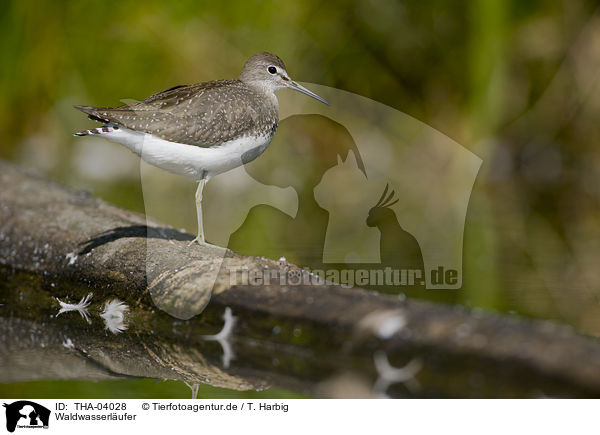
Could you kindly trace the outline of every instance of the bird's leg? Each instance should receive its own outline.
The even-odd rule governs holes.
[[[197,212],[198,230],[198,234],[196,238],[191,241],[189,245],[193,244],[195,242],[199,244],[204,244],[205,240],[203,228],[202,201],[203,189],[207,179],[203,179],[198,182],[198,187],[196,191],[195,197]]]

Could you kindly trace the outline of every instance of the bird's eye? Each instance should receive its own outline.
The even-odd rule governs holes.
[[[277,70],[276,67],[272,66],[269,66],[268,68],[268,72],[271,74],[276,74]]]

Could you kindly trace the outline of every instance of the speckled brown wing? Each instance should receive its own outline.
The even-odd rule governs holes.
[[[75,106],[89,115],[94,120],[111,123],[137,131],[148,133],[169,141],[204,147],[214,146],[247,134],[268,134],[277,123],[277,108],[274,103],[242,82],[236,81],[216,81],[187,86],[178,86],[151,96],[140,102],[115,108],[105,108],[82,106]]]

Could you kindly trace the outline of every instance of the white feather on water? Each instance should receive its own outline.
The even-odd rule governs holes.
[[[104,320],[105,324],[105,328],[114,334],[120,333],[127,329],[124,319],[125,312],[129,309],[125,303],[117,299],[111,299],[105,303],[102,313],[100,315]]]

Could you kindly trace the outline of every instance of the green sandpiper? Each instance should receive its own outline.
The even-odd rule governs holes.
[[[88,115],[90,119],[104,123],[102,127],[75,133],[76,136],[97,135],[125,146],[150,164],[174,173],[193,178],[198,184],[195,197],[198,223],[198,235],[192,242],[204,243],[201,202],[204,185],[212,177],[240,166],[255,159],[263,153],[273,138],[278,125],[278,102],[274,91],[286,88],[298,91],[329,105],[327,101],[290,79],[283,62],[278,56],[264,52],[252,56],[246,63],[237,80],[221,80],[173,87],[136,103],[113,108],[107,107],[74,106]]]

